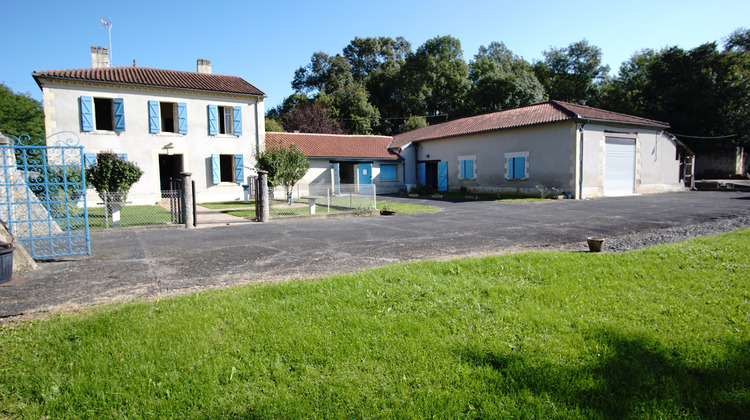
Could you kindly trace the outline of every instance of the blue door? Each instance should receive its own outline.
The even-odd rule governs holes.
[[[372,187],[372,163],[358,163],[359,173],[359,187],[360,193],[367,194],[371,194],[373,190]]]
[[[425,185],[426,183],[426,165],[423,161],[422,163],[418,163],[418,184],[421,185]]]
[[[448,191],[448,162],[446,161],[439,162],[437,167],[438,171],[438,191]]]

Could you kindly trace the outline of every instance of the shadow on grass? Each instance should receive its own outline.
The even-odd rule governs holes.
[[[475,366],[488,366],[508,380],[517,391],[528,390],[538,395],[546,393],[559,407],[580,408],[595,416],[604,418],[659,417],[745,418],[750,411],[750,358],[748,354],[750,342],[738,342],[724,343],[723,350],[712,354],[723,354],[723,359],[704,364],[712,368],[695,368],[685,361],[675,349],[670,349],[648,338],[624,336],[610,331],[601,331],[592,339],[607,351],[598,361],[577,365],[540,364],[524,356],[472,351],[463,352],[462,356]]]

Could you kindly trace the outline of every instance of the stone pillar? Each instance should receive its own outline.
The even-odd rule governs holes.
[[[194,217],[193,210],[194,206],[193,199],[192,184],[191,177],[192,173],[188,172],[182,172],[181,175],[183,184],[181,202],[182,200],[182,209],[183,219],[186,228],[190,229],[194,228]]]
[[[259,196],[260,200],[256,204],[260,209],[260,213],[259,222],[266,222],[269,220],[270,210],[270,201],[268,185],[267,179],[268,175],[268,171],[258,170],[259,184]]]

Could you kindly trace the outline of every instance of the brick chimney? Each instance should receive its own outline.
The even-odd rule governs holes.
[[[91,54],[92,68],[110,68],[110,63],[109,56],[107,47],[101,47],[91,46]]]
[[[212,73],[211,64],[210,60],[201,59],[197,59],[197,72],[199,73],[206,74],[210,74]]]

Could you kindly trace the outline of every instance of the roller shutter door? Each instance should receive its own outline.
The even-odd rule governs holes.
[[[604,196],[619,196],[633,194],[635,185],[635,176],[636,148],[635,139],[619,138],[606,138],[604,186]]]

